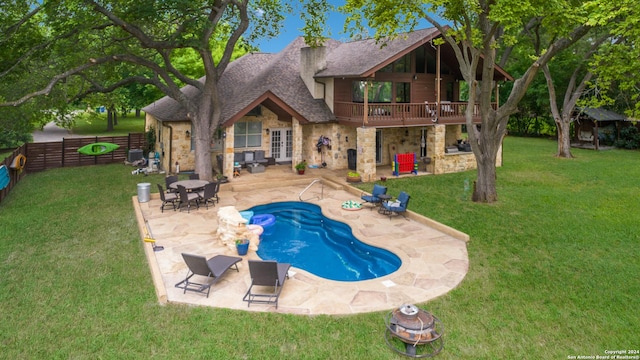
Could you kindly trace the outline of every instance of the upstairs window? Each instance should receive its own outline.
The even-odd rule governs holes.
[[[407,73],[412,72],[411,61],[411,54],[407,54],[390,64],[386,66],[379,71],[384,72]]]
[[[396,91],[395,102],[398,103],[409,103],[411,102],[410,95],[411,91],[410,90],[410,83],[406,82],[398,82],[400,83],[395,83]]]
[[[392,95],[392,82],[364,81],[354,81],[352,84],[352,102],[364,102],[364,97],[365,87],[368,86],[368,102],[373,103],[391,103],[393,98]]]

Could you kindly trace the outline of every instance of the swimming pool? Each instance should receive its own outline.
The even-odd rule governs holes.
[[[263,214],[272,214],[277,218],[271,234],[264,234],[257,253],[263,259],[289,263],[296,267],[303,269],[323,278],[340,281],[356,281],[372,279],[387,275],[397,270],[401,264],[400,257],[386,250],[363,243],[353,236],[350,226],[344,223],[327,218],[321,213],[321,208],[314,203],[294,202],[279,202],[256,206],[246,210],[253,211],[254,215]]]

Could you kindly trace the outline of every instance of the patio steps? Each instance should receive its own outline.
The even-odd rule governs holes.
[[[250,191],[258,189],[267,189],[296,186],[307,186],[317,177],[309,177],[305,176],[300,178],[296,178],[289,180],[267,181],[256,183],[245,183],[231,184],[231,188],[233,192],[241,192]],[[344,186],[329,179],[321,176],[323,180],[324,185],[335,189],[342,190]]]

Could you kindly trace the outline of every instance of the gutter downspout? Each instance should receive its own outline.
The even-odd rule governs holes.
[[[162,122],[163,127],[165,127],[169,128],[170,132],[169,137],[169,157],[168,164],[169,164],[167,173],[171,173],[172,159],[172,145],[173,143],[172,138],[173,130],[172,126],[168,125],[164,122]]]

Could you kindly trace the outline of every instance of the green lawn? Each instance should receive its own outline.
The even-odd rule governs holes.
[[[439,316],[445,327],[445,347],[436,359],[566,359],[570,356],[606,355],[604,351],[640,349],[640,281],[638,180],[640,176],[640,152],[616,150],[601,152],[573,149],[576,159],[555,159],[556,144],[550,140],[507,138],[504,144],[504,166],[498,169],[498,204],[472,204],[463,184],[475,180],[475,172],[387,180],[392,196],[405,189],[413,196],[409,208],[469,234],[470,271],[457,290],[420,306]],[[347,316],[304,316],[173,305],[158,306],[131,205],[137,182],[162,182],[161,175],[132,176],[128,166],[106,166],[58,169],[26,176],[0,206],[0,359],[149,359],[406,359],[388,349],[383,338],[385,312]]]
[[[114,128],[112,132],[106,133],[105,131],[107,127],[107,118],[106,113],[83,113],[76,118],[72,131],[74,134],[91,136],[99,135],[104,136],[118,136],[127,135],[130,133],[137,133],[144,132],[144,113],[139,117],[136,118],[134,113],[129,114],[125,117],[117,117],[118,124]]]

